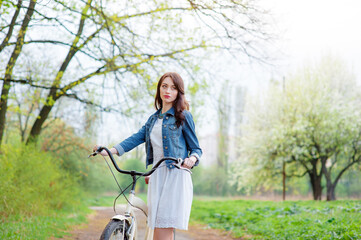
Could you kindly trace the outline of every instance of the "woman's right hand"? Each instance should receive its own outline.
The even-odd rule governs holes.
[[[100,145],[94,145],[93,150],[94,153],[98,148]]]
[[[114,154],[118,154],[118,151],[114,148],[109,149],[109,151],[113,154],[114,156]],[[104,150],[102,150],[100,154],[103,156],[108,156],[108,152]],[[93,153],[94,152],[101,146],[103,145],[94,145],[93,149]]]
[[[108,156],[108,153],[104,150],[103,150],[99,153],[103,156]],[[97,149],[102,145],[94,145],[93,150],[93,152],[97,151]]]

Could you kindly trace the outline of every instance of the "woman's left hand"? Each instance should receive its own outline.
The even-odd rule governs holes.
[[[149,182],[150,176],[146,176],[145,179],[145,183],[148,184],[149,184]]]
[[[197,160],[194,156],[192,156],[188,158],[185,158],[182,166],[186,168],[191,169],[194,165]]]

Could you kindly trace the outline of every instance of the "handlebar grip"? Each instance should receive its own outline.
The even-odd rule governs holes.
[[[98,153],[99,152],[95,152],[91,153],[88,157],[89,158],[97,155]]]
[[[98,154],[100,154],[100,152],[105,148],[101,146],[99,146],[96,151],[95,151],[88,156],[88,158],[95,156]]]

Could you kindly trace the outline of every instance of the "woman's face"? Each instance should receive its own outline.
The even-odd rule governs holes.
[[[160,89],[160,96],[163,102],[163,106],[174,102],[176,100],[178,93],[178,91],[171,77],[166,77],[161,84]]]

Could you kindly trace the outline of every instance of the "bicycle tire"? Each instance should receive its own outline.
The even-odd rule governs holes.
[[[123,232],[126,233],[127,232],[129,227],[127,222],[113,219],[113,220],[110,221],[105,228],[102,233],[100,240],[128,240],[128,237],[125,233],[124,236],[123,237]],[[125,223],[125,226],[122,225]]]

